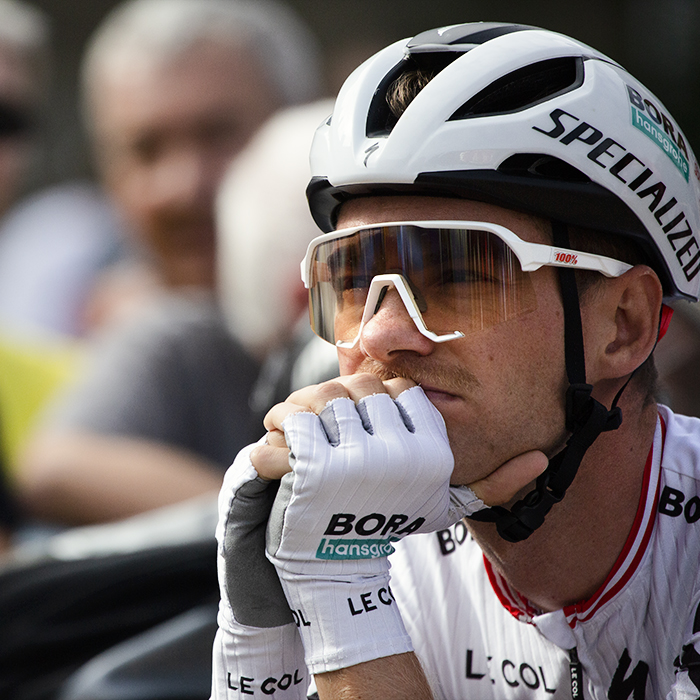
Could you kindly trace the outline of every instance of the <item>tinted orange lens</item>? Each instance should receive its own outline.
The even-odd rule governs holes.
[[[314,331],[329,342],[350,341],[357,335],[370,283],[377,274],[399,273],[407,280],[428,329],[439,334],[457,330],[466,333],[485,328],[535,309],[535,297],[528,274],[522,272],[518,259],[508,246],[493,232],[470,229],[438,229],[406,225],[368,228],[347,236],[322,243],[315,249],[311,268],[310,291],[311,320]]]

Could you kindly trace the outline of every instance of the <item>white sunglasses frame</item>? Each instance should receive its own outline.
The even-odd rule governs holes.
[[[633,267],[629,264],[604,256],[580,251],[524,241],[506,227],[488,222],[453,220],[404,221],[386,222],[341,229],[316,237],[310,242],[305,256],[301,263],[301,276],[306,288],[310,288],[313,255],[317,247],[327,242],[348,237],[362,231],[388,227],[409,226],[425,229],[475,230],[494,234],[508,246],[518,259],[523,272],[532,272],[544,266],[562,267],[599,272],[607,277],[619,277]],[[456,332],[439,335],[429,331],[410,291],[408,283],[402,275],[394,273],[375,275],[371,281],[358,334],[353,341],[336,341],[336,347],[351,348],[358,342],[365,324],[373,315],[381,291],[388,286],[395,287],[409,315],[422,335],[435,342],[443,342],[463,337],[464,333]]]

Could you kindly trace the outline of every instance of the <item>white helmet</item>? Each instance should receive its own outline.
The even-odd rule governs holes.
[[[312,179],[307,192],[313,217],[323,231],[334,230],[338,206],[347,199],[370,194],[418,194],[454,196],[490,202],[568,224],[633,238],[646,253],[662,281],[666,297],[698,298],[700,286],[700,170],[687,140],[662,103],[617,63],[584,44],[554,32],[521,25],[490,23],[469,23],[428,31],[410,39],[396,42],[366,61],[348,78],[338,96],[332,117],[319,128],[311,152]],[[397,120],[386,103],[387,90],[401,74],[421,68],[435,74]]]

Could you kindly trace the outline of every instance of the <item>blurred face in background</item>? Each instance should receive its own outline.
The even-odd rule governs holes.
[[[4,213],[20,194],[32,157],[31,122],[35,115],[37,85],[35,76],[26,64],[15,52],[0,46],[0,216]]]
[[[217,188],[228,163],[242,148],[257,128],[278,106],[278,100],[262,70],[244,49],[211,43],[197,45],[168,60],[151,60],[145,57],[134,57],[129,70],[103,71],[104,77],[94,89],[92,96],[92,124],[98,160],[105,185],[130,228],[149,253],[164,283],[169,286],[195,285],[213,287],[215,275],[215,245],[214,202]]]

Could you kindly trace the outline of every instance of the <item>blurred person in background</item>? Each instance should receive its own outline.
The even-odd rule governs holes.
[[[317,229],[306,204],[305,191],[310,175],[308,155],[314,130],[332,111],[332,100],[326,99],[281,111],[269,120],[239,157],[234,160],[224,177],[217,201],[219,300],[229,331],[262,366],[251,397],[250,405],[260,421],[268,408],[286,397],[294,386],[338,376],[337,353],[311,332],[308,316],[308,294],[299,275],[299,265]],[[275,192],[275,207],[268,206],[270,192]]]
[[[29,343],[71,341],[83,338],[93,330],[91,298],[96,285],[101,285],[102,275],[127,253],[122,229],[109,202],[99,187],[85,180],[69,180],[34,191],[14,205],[0,223],[0,324],[5,332],[24,337]]]
[[[50,96],[52,50],[50,24],[47,14],[32,5],[16,0],[0,0],[0,459],[11,486],[17,456],[38,412],[51,395],[72,375],[78,365],[80,354],[74,339],[84,331],[82,310],[90,289],[103,267],[119,255],[120,243],[117,226],[101,191],[86,182],[65,182],[37,189],[45,165],[46,113],[51,107]]]
[[[18,0],[0,0],[0,327],[4,333],[28,335],[28,343],[47,333],[73,336],[83,334],[83,307],[91,286],[104,266],[118,257],[121,243],[116,223],[101,191],[86,182],[65,182],[35,190],[44,165],[45,115],[50,108],[51,60],[52,56],[50,23],[47,15],[38,8]]]
[[[4,215],[10,207],[22,193],[34,158],[36,129],[47,83],[47,66],[49,50],[49,28],[47,19],[40,10],[17,0],[1,0],[0,5],[0,216]]]
[[[223,179],[216,206],[219,294],[227,328],[260,363],[281,368],[262,383],[273,386],[289,384],[298,350],[306,345],[306,336],[297,330],[302,321],[308,330],[306,293],[299,277],[299,263],[316,228],[310,216],[304,194],[309,175],[308,151],[315,128],[328,116],[332,102],[325,100],[282,110],[265,123],[231,165]],[[114,541],[125,528],[133,531],[138,526],[143,542],[158,536],[158,522],[167,524],[167,533],[181,534],[190,519],[206,544],[202,563],[210,566],[191,578],[208,584],[211,597],[201,605],[191,604],[182,614],[112,646],[90,660],[66,681],[60,700],[90,700],[107,697],[143,698],[138,689],[147,689],[148,697],[175,698],[208,698],[211,684],[211,647],[216,628],[218,598],[213,570],[214,553],[212,533],[216,522],[216,493],[206,497],[132,517],[117,523],[69,530],[51,538],[64,552],[71,540],[84,550],[86,540]],[[337,359],[333,348],[327,345],[326,354],[314,362],[314,370],[326,372],[318,378],[337,374]],[[182,585],[167,583],[151,589],[161,595],[177,586],[178,596],[188,584],[183,576]],[[271,190],[275,191],[276,207],[266,205]],[[171,574],[182,578],[182,568],[192,565],[186,561]],[[148,561],[158,561],[160,553],[148,553]],[[185,559],[186,544],[174,554]],[[11,601],[16,608],[22,603],[15,597]],[[141,559],[151,572],[155,567]]]
[[[140,254],[140,262],[152,281],[168,288],[194,286],[214,288],[215,234],[213,200],[225,167],[267,117],[283,105],[305,102],[314,96],[319,84],[314,40],[286,7],[274,3],[227,0],[135,0],[118,7],[99,29],[87,49],[82,70],[84,112],[99,174]]]
[[[276,3],[227,0],[131,0],[109,15],[89,46],[84,63],[85,108],[104,185],[140,248],[144,285],[163,290],[135,314],[104,329],[90,354],[89,366],[73,387],[55,403],[19,464],[19,482],[24,503],[36,518],[67,524],[82,524],[114,520],[217,490],[233,455],[260,430],[249,419],[248,400],[259,366],[225,328],[213,291],[215,276],[214,196],[230,159],[243,148],[258,126],[280,106],[307,101],[317,93],[319,80],[314,38],[287,8]],[[132,274],[127,293],[142,301]],[[116,304],[126,303],[120,291]]]
[[[49,29],[47,19],[40,10],[13,0],[0,0],[0,217],[4,217],[9,209],[25,190],[31,167],[35,159],[37,126],[47,80],[47,67],[49,48]],[[8,484],[7,462],[8,427],[16,418],[16,402],[9,401],[4,388],[18,367],[12,365],[16,354],[5,352],[4,346],[0,351],[0,454],[0,552],[9,546],[11,532],[17,524],[18,511]]]

